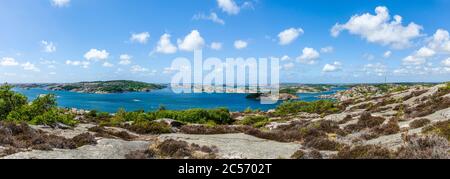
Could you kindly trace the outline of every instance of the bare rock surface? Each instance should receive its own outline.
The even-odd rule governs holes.
[[[218,147],[219,151],[219,158],[230,159],[238,158],[249,159],[267,159],[290,158],[297,150],[301,148],[301,144],[289,143],[284,143],[262,139],[251,136],[244,134],[232,134],[210,135],[199,135],[177,134],[168,134],[166,135],[161,135],[158,139],[163,140],[172,139],[185,141],[189,143],[194,143],[199,145],[210,146],[214,146]]]
[[[404,141],[402,138],[402,133],[397,133],[397,134],[382,136],[378,138],[367,141],[365,144],[374,145],[380,145],[386,147],[390,149],[396,149],[402,146],[403,143],[404,145]],[[409,131],[408,134],[409,135],[414,134],[418,134],[421,132],[422,128],[417,128],[419,129],[414,129]]]
[[[133,151],[144,150],[148,148],[151,142],[143,141],[127,141],[112,139],[102,139],[97,141],[99,143],[96,145],[89,145],[83,146],[79,148],[71,150],[59,149],[55,149],[51,151],[41,151],[35,150],[27,152],[22,152],[7,156],[2,159],[125,159],[125,155]]]

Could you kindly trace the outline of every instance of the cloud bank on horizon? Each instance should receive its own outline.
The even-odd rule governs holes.
[[[406,4],[402,2],[382,1],[382,4],[369,1],[364,5],[323,0],[315,1],[302,1],[216,0],[208,2],[184,1],[175,3],[169,1],[158,1],[129,3],[118,0],[45,0],[48,2],[25,0],[5,0],[0,3],[0,23],[4,28],[0,28],[0,81],[5,82],[65,82],[94,80],[127,79],[155,82],[168,82],[174,70],[169,68],[172,60],[177,57],[191,57],[194,50],[203,50],[204,56],[221,58],[234,57],[279,58],[281,62],[281,82],[316,83],[334,83],[383,82],[387,78],[392,82],[415,81],[450,81],[450,22],[435,20],[450,18],[449,5],[442,1],[413,2]],[[420,7],[427,16],[422,16],[410,7]],[[329,11],[337,6],[343,7],[342,10]],[[19,17],[16,12],[23,13]]]

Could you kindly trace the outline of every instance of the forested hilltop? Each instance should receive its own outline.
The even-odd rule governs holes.
[[[123,80],[116,80],[114,81],[105,81],[83,82],[74,83],[60,84],[53,84],[46,87],[48,90],[59,91],[69,91],[85,93],[98,93],[102,94],[107,93],[114,93],[137,92],[148,92],[153,90],[162,89],[167,86],[162,85],[142,82]]]

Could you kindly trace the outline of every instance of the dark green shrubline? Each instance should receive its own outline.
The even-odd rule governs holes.
[[[31,124],[40,125],[53,125],[57,123],[60,123],[68,125],[73,126],[77,123],[74,119],[74,115],[67,114],[62,110],[57,107],[56,98],[54,95],[44,95],[39,97],[30,103],[27,103],[27,99],[25,96],[15,92],[11,90],[12,86],[5,85],[0,87],[0,121],[4,120],[8,121],[17,122],[26,122]]]

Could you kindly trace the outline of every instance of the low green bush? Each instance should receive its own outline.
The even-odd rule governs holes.
[[[159,122],[151,121],[140,119],[141,120],[136,120],[132,125],[128,126],[126,126],[126,128],[134,132],[141,134],[159,134],[170,133],[172,132],[171,128],[167,124],[163,122]]]
[[[243,120],[239,122],[240,124],[245,125],[253,125],[257,128],[262,127],[269,122],[269,118],[265,116],[246,116]]]
[[[275,113],[279,115],[284,115],[293,114],[301,112],[313,113],[322,114],[331,114],[336,113],[340,111],[339,105],[335,102],[327,100],[320,100],[318,101],[311,102],[297,101],[291,101],[285,102],[278,106]]]
[[[158,119],[167,118],[176,120],[182,122],[190,123],[205,124],[209,122],[207,121],[212,121],[216,123],[217,124],[231,124],[233,121],[230,114],[229,110],[224,108],[220,108],[216,109],[193,109],[181,111],[177,111],[167,110],[152,112],[150,114],[154,119]]]
[[[30,121],[29,123],[35,125],[53,125],[57,123],[60,123],[71,126],[75,126],[77,123],[78,122],[74,120],[74,116],[70,114],[65,114],[59,110],[57,109],[50,109],[52,110],[48,111],[41,115],[37,116]]]

